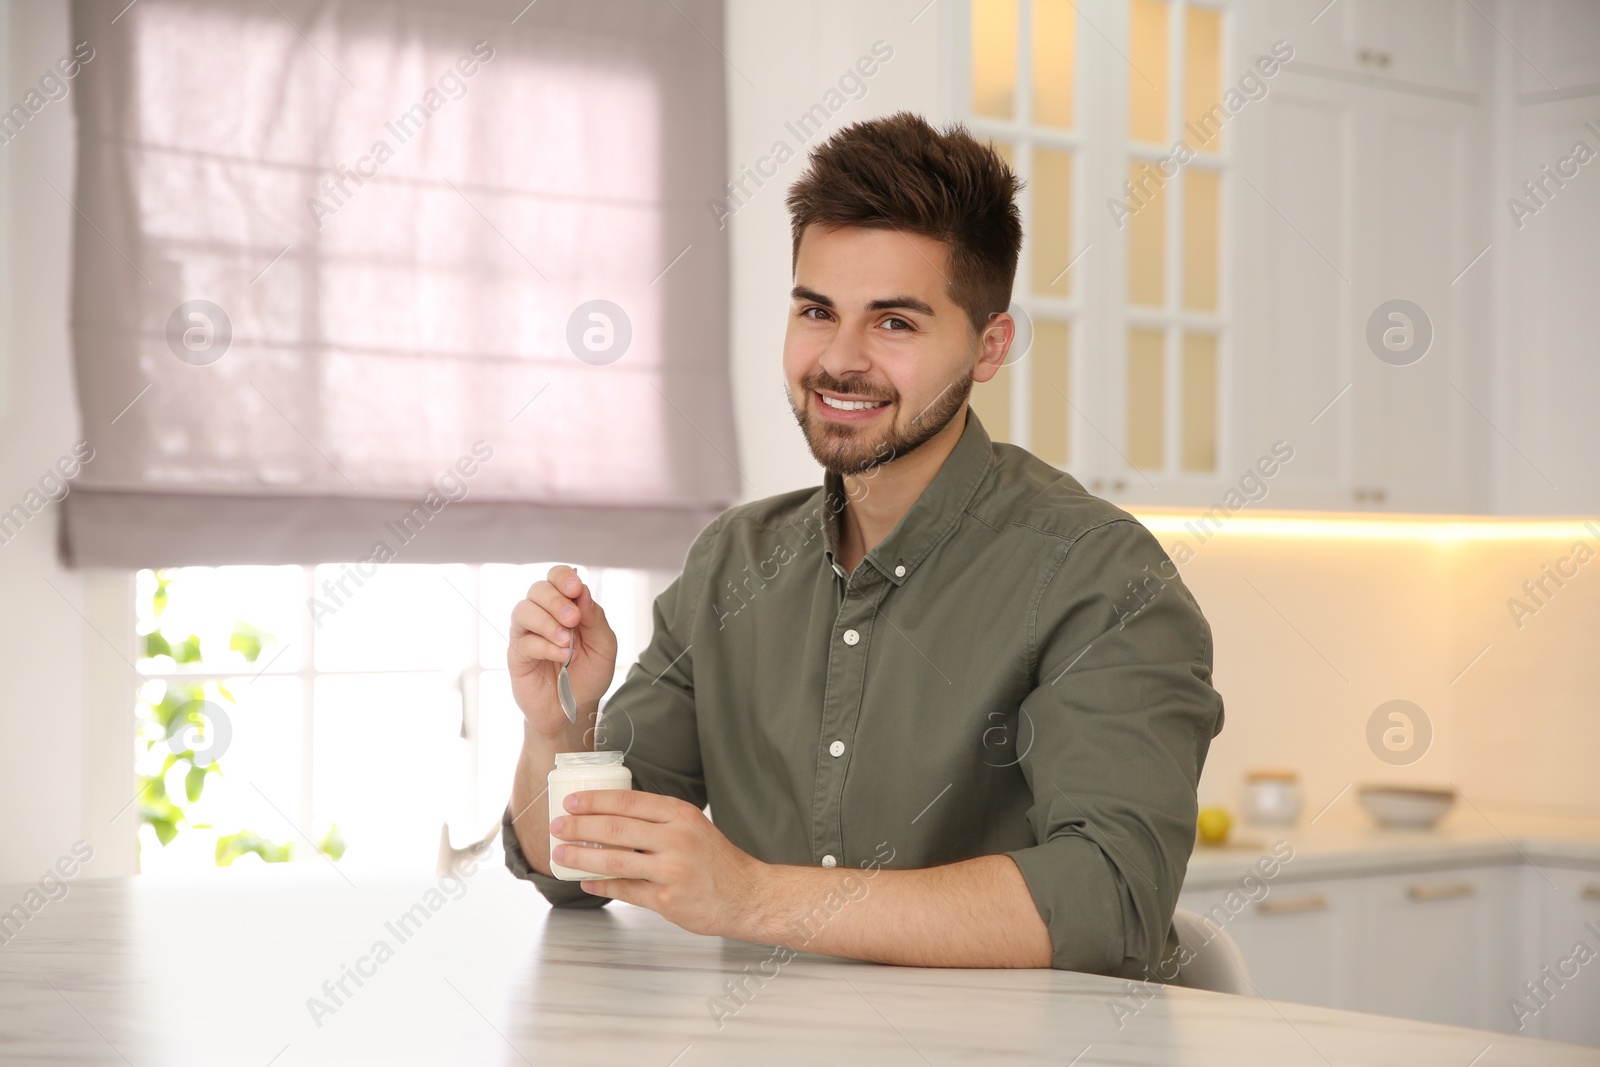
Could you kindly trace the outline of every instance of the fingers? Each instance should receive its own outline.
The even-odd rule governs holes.
[[[606,814],[577,816],[566,813],[551,820],[552,834],[560,840],[572,842],[586,842],[628,849],[637,849],[652,852],[659,851],[662,845],[660,824]],[[583,863],[573,864],[582,867]]]
[[[527,634],[534,634],[542,637],[552,644],[560,647],[564,650],[571,645],[571,629],[561,624],[550,610],[529,600],[524,600],[514,607],[512,613],[512,624],[513,640]],[[568,610],[576,610],[569,606]]]
[[[668,823],[685,814],[701,814],[691,805],[672,797],[643,790],[610,790],[593,789],[570,792],[565,799],[567,813],[588,815],[620,815],[632,820],[661,824]]]
[[[584,622],[584,613],[580,606],[580,599],[593,603],[573,568],[561,565],[551,568],[547,578],[531,585],[525,598],[514,606],[512,613],[513,643],[524,634],[538,634],[550,643],[563,648],[562,657],[572,641],[571,631]]]
[[[570,843],[554,845],[551,856],[553,862],[596,874],[611,875],[626,879],[650,881],[658,866],[657,857],[625,848],[593,848]]]
[[[526,662],[552,661],[558,663],[566,663],[569,651],[565,645],[558,645],[538,634],[524,634],[512,640],[509,646],[512,655]]]

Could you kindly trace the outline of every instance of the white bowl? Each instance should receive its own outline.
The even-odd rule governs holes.
[[[1456,795],[1453,789],[1376,786],[1367,786],[1359,791],[1358,798],[1362,805],[1380,826],[1411,829],[1428,829],[1438,823],[1454,804]]]

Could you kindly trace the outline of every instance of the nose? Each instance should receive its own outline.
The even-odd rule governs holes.
[[[820,367],[835,379],[842,379],[853,374],[865,374],[872,368],[871,360],[867,355],[865,343],[857,328],[842,326],[834,335],[818,361]]]

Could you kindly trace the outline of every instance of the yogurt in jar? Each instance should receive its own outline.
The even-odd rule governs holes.
[[[551,819],[566,813],[565,799],[571,792],[594,789],[632,789],[631,771],[623,765],[623,753],[614,751],[555,753],[555,766],[548,776],[548,810]],[[588,842],[565,841],[552,834],[550,840],[552,875],[563,880],[609,879],[617,876],[595,873],[563,865],[552,859],[558,843],[595,848],[610,847]]]

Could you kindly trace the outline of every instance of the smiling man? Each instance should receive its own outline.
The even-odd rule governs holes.
[[[558,907],[634,902],[691,931],[882,963],[967,967],[1053,967],[1146,978],[1178,947],[1170,920],[1195,838],[1196,782],[1224,711],[1212,684],[1210,628],[1157,541],[1136,520],[1022,449],[992,442],[967,401],[1006,361],[1017,327],[1007,310],[1022,237],[1013,172],[959,126],[942,132],[905,113],[847,127],[817,148],[791,192],[794,285],[782,363],[791,404],[811,452],[825,470],[823,485],[731,508],[696,538],[681,574],[655,602],[653,639],[590,731],[614,672],[617,643],[602,610],[569,567],[556,567],[515,607],[508,663],[526,734],[503,834],[509,867]],[[555,753],[589,748],[623,750],[637,789],[575,793],[565,811],[547,812],[543,790]],[[613,847],[558,846],[555,860],[616,878],[572,883],[550,875],[549,836]],[[581,719],[568,723],[551,684],[568,651]]]

